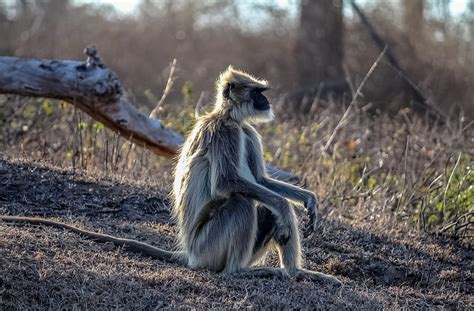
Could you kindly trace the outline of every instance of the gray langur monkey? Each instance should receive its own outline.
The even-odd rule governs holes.
[[[251,123],[270,121],[273,117],[272,107],[262,92],[268,88],[267,82],[230,67],[219,78],[216,84],[217,92],[214,110],[198,117],[197,122],[182,148],[176,168],[173,189],[173,202],[172,213],[177,222],[179,234],[179,251],[167,251],[135,240],[125,239],[81,229],[56,221],[39,218],[0,215],[0,220],[7,222],[23,222],[63,228],[99,242],[111,242],[128,250],[161,260],[182,264],[194,269],[204,269],[231,274],[262,276],[291,276],[296,278],[328,282],[339,287],[342,283],[335,277],[318,272],[302,269],[301,245],[296,217],[292,206],[287,199],[303,202],[310,214],[309,227],[314,228],[317,197],[311,192],[271,178],[267,175],[264,164],[260,137]],[[271,247],[276,247],[282,268],[254,267]]]
[[[211,112],[198,117],[197,122],[182,149],[176,169],[173,191],[173,215],[177,220],[179,231],[179,245],[186,257],[190,268],[203,268],[226,273],[246,273],[256,275],[282,275],[327,281],[340,285],[340,281],[334,277],[302,268],[301,246],[296,217],[292,207],[287,199],[302,201],[310,213],[310,226],[314,226],[317,200],[313,193],[295,186],[270,178],[265,170],[260,137],[251,123],[271,121],[273,117],[272,107],[262,92],[268,89],[267,82],[230,67],[219,78],[216,85],[217,93],[214,108]],[[252,267],[268,250],[270,246],[275,246],[278,251],[282,268]]]

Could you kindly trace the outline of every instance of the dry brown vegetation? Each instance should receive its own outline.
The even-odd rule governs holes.
[[[400,92],[401,83],[392,69],[384,61],[378,66],[329,147],[324,149],[349,103],[347,98],[320,98],[310,103],[312,114],[301,117],[288,114],[288,106],[276,105],[277,121],[260,127],[264,139],[266,160],[301,176],[307,188],[316,192],[321,199],[322,224],[317,232],[302,242],[308,267],[337,275],[346,285],[336,292],[317,284],[275,279],[235,279],[204,271],[195,271],[128,254],[109,246],[86,241],[73,234],[53,229],[0,225],[0,306],[6,309],[113,309],[197,308],[348,309],[468,309],[473,308],[473,277],[474,135],[471,78],[474,74],[472,41],[465,40],[456,25],[430,21],[425,26],[423,39],[416,47],[410,46],[403,30],[392,26],[393,17],[386,7],[380,6],[369,14],[396,52],[407,71],[436,105],[449,116],[447,124],[438,125],[405,105],[409,98]],[[214,77],[230,63],[269,79],[277,88],[271,94],[276,104],[282,93],[293,89],[295,77],[291,61],[294,26],[283,12],[271,11],[269,22],[257,30],[243,30],[239,23],[223,23],[225,16],[233,16],[232,6],[221,4],[206,6],[200,1],[184,1],[179,5],[167,7],[150,4],[140,12],[140,18],[126,17],[118,18],[89,6],[28,11],[12,23],[0,23],[1,33],[10,37],[0,41],[1,54],[40,58],[82,59],[81,50],[88,44],[95,43],[108,66],[118,73],[128,90],[128,94],[141,110],[148,112],[154,107],[166,83],[169,62],[176,57],[178,61],[176,86],[160,110],[159,117],[169,126],[185,134],[193,124],[195,104],[202,90],[212,94]],[[131,145],[65,102],[2,95],[0,105],[0,213],[51,217],[79,226],[172,248],[176,229],[169,216],[168,192],[172,179],[172,161]],[[345,32],[345,60],[348,78],[357,87],[379,53],[360,24],[348,17]],[[434,31],[440,31],[444,39],[435,41]],[[297,207],[300,220],[306,220],[301,207]],[[217,11],[222,19],[210,19]]]

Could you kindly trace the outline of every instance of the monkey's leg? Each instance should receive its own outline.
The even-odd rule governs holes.
[[[250,265],[260,261],[262,257],[264,257],[273,243],[272,240],[277,229],[276,216],[263,205],[257,205],[257,232],[251,258]],[[242,272],[242,275],[248,275],[260,277],[268,277],[272,276],[285,277],[289,277],[288,273],[283,268],[263,267],[249,267]]]
[[[203,222],[196,230],[195,236],[190,246],[189,261],[191,268],[206,268],[227,274],[234,274],[245,277],[250,276],[263,277],[288,275],[282,269],[270,268],[257,268],[249,267],[252,256],[257,233],[257,214],[254,201],[239,194],[232,194],[227,200],[223,200],[221,205],[217,206],[218,201],[209,203],[211,206],[208,217],[202,217]]]
[[[265,187],[281,195],[286,198],[302,202],[307,210],[309,217],[309,221],[306,227],[305,232],[305,236],[309,235],[313,231],[315,230],[317,223],[318,200],[315,194],[311,192],[290,184],[273,179],[268,177],[264,177],[261,182]]]
[[[274,237],[277,229],[276,216],[268,209],[262,205],[257,205],[257,221],[258,225],[257,234],[255,241],[251,263],[254,264],[260,262],[263,264],[262,258],[264,258],[270,247],[273,243],[272,240]]]
[[[302,268],[301,242],[300,241],[299,231],[297,225],[297,219],[293,209],[291,209],[290,213],[286,216],[291,218],[291,224],[292,222],[290,238],[284,245],[279,244],[277,240],[274,241],[277,246],[281,264],[288,274],[298,279],[308,279],[312,281],[323,282],[332,284],[336,286],[341,286],[342,284],[336,277],[319,272],[307,270]]]
[[[252,200],[238,194],[232,194],[227,200],[221,200],[223,203],[219,206],[211,202],[213,206],[206,217],[201,216],[203,221],[196,229],[193,237],[189,246],[190,262],[190,268],[206,268],[215,271],[221,271],[225,273],[233,273],[242,271],[248,265],[252,252],[257,228],[255,203]]]

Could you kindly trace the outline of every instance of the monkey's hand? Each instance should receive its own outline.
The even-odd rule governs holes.
[[[276,221],[277,226],[275,236],[275,238],[277,241],[279,245],[283,246],[287,243],[290,238],[291,232],[291,222],[286,219],[280,219]]]
[[[279,244],[283,246],[287,243],[291,236],[292,225],[291,218],[288,214],[292,207],[286,199],[282,199],[279,203],[280,208],[279,209],[281,214],[278,215],[276,221],[276,227],[275,238]]]
[[[313,193],[312,195],[304,204],[305,207],[307,211],[309,218],[309,220],[305,230],[304,236],[307,237],[314,231],[316,230],[317,226],[318,201],[316,196]]]

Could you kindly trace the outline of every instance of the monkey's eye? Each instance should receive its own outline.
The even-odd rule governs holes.
[[[257,88],[253,88],[252,90],[252,94],[256,94],[254,95],[260,94],[267,90],[267,88],[255,87]]]

